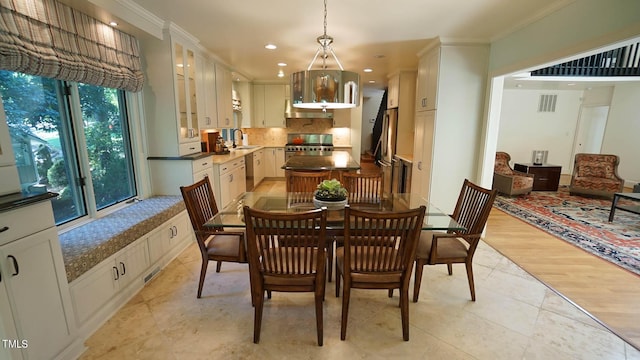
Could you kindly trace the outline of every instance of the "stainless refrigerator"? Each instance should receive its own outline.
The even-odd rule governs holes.
[[[380,156],[379,163],[383,172],[384,194],[388,194],[392,193],[393,166],[395,161],[394,157],[396,149],[397,125],[397,114],[398,109],[387,109],[383,119],[381,136],[379,141],[380,149]]]

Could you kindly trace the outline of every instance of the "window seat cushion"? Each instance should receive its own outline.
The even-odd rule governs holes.
[[[159,227],[162,224],[186,209],[181,196],[158,196],[143,200],[83,225],[65,232],[59,235],[68,283],[76,279],[90,269],[133,242]]]

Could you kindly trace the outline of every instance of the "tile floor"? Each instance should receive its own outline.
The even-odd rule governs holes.
[[[324,319],[324,347],[317,347],[313,295],[276,293],[265,304],[260,344],[253,344],[253,310],[250,300],[247,265],[224,263],[221,273],[215,273],[215,266],[210,266],[201,299],[196,298],[197,282],[201,260],[196,244],[189,247],[84,343],[88,348],[81,359],[286,359],[290,358],[327,359],[347,358],[358,359],[418,358],[423,359],[640,359],[640,352],[614,335],[486,244],[481,243],[474,259],[477,301],[471,302],[464,266],[454,266],[453,276],[448,276],[445,266],[426,266],[419,303],[410,303],[410,341],[403,342],[397,292],[393,299],[389,299],[385,290],[353,290],[346,341],[339,340],[341,299],[334,296],[334,283],[327,284]],[[278,190],[281,184],[274,184],[273,190]]]

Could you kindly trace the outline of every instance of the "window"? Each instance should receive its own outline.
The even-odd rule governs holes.
[[[136,191],[124,90],[62,81],[7,71],[0,71],[0,90],[8,124],[23,192],[41,192],[52,191],[60,195],[52,201],[55,220],[58,225],[86,216],[94,216],[101,210],[136,196]]]

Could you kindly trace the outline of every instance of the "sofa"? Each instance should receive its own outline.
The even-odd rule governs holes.
[[[570,184],[569,189],[571,195],[582,195],[604,197],[612,198],[614,193],[623,191],[624,184],[624,180],[618,176],[617,169],[619,162],[619,156],[610,154],[594,154],[580,153],[575,155],[573,171]]]
[[[500,193],[511,196],[518,195],[527,194],[531,192],[533,187],[534,175],[513,170],[509,164],[510,160],[510,155],[505,152],[496,152],[492,189],[496,189]]]

